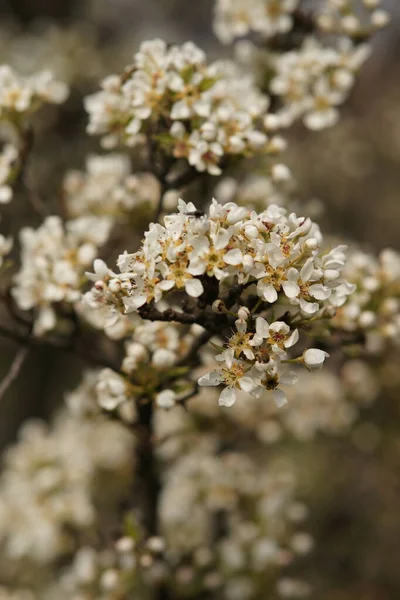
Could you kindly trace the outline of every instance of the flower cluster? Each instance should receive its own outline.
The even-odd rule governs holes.
[[[13,177],[14,167],[18,159],[18,151],[12,144],[6,144],[3,148],[0,154],[0,204],[5,204],[10,202],[13,195],[13,191],[11,185]]]
[[[172,463],[168,470],[168,477],[161,497],[160,508],[161,531],[166,542],[166,555],[169,562],[174,566],[177,593],[185,597],[185,589],[217,593],[220,598],[247,600],[257,598],[257,590],[266,589],[277,592],[281,598],[302,597],[308,595],[309,586],[303,582],[287,578],[278,571],[294,562],[296,555],[307,554],[312,548],[312,538],[305,532],[298,529],[306,514],[306,508],[295,500],[296,484],[294,475],[289,467],[274,469],[272,464],[266,472],[264,465],[260,467],[252,457],[238,452],[226,452],[218,455],[211,451],[192,452]],[[212,535],[216,518],[221,525],[217,539]]]
[[[65,84],[54,79],[50,71],[44,71],[28,77],[24,77],[15,72],[9,65],[0,65],[0,119],[18,119],[21,115],[34,112],[44,103],[51,103],[56,104],[64,102],[68,94],[68,88]]]
[[[314,315],[325,307],[341,305],[353,288],[341,280],[340,275],[345,263],[344,245],[325,253],[321,250],[322,238],[318,226],[309,219],[290,214],[283,208],[273,205],[258,214],[232,202],[222,205],[214,199],[207,215],[196,217],[195,205],[179,200],[179,213],[164,217],[165,225],[151,223],[140,249],[134,254],[123,253],[118,260],[119,274],[113,272],[101,261],[95,261],[95,274],[88,274],[95,284],[85,299],[94,306],[107,304],[114,313],[133,312],[154,301],[158,302],[171,291],[183,291],[192,298],[199,298],[204,292],[203,281],[207,278],[215,279],[219,287],[215,300],[234,283],[248,287],[255,284],[257,296],[271,305],[279,300],[298,307],[304,315]]]
[[[214,31],[222,43],[230,43],[236,38],[244,36],[251,32],[255,32],[259,34],[264,38],[270,38],[276,35],[288,32],[292,27],[293,23],[292,14],[299,4],[299,0],[217,0],[215,10]]]
[[[128,214],[140,210],[147,210],[156,205],[160,193],[158,181],[150,174],[132,175],[129,157],[121,154],[110,154],[102,156],[90,155],[86,162],[86,171],[80,171],[76,170],[68,172],[63,183],[63,198],[69,216],[73,218],[88,215],[108,216],[118,219],[126,219]]]
[[[363,44],[355,47],[349,38],[339,38],[336,48],[323,46],[321,42],[314,38],[308,37],[300,48],[271,58],[275,73],[269,85],[270,93],[281,100],[283,106],[277,111],[277,116],[280,126],[288,126],[301,117],[304,123],[309,129],[317,130],[334,125],[338,121],[339,115],[338,108],[345,101],[354,82],[355,74],[369,56],[369,45]]]
[[[204,331],[201,326],[193,325],[187,330],[177,324],[158,322],[142,322],[136,326],[132,335],[125,343],[125,354],[121,367],[125,377],[108,368],[101,370],[98,374],[93,373],[87,381],[87,394],[91,388],[90,395],[94,395],[99,406],[103,409],[109,411],[119,410],[125,413],[134,411],[134,404],[127,401],[146,395],[154,397],[157,405],[162,408],[172,408],[179,397],[179,392],[188,387],[188,383],[180,380],[180,376],[187,374],[187,367],[176,367],[186,354],[197,335]],[[165,389],[164,381],[173,372],[177,381],[170,385],[175,389]]]
[[[55,77],[71,85],[86,82],[94,78],[98,79],[105,73],[105,58],[102,49],[98,47],[98,41],[95,29],[90,23],[82,21],[71,24],[58,24],[53,21],[35,21],[29,29],[18,32],[8,23],[4,22],[0,30],[0,54],[5,62],[21,73],[31,74],[45,66],[53,73]]]
[[[400,329],[400,255],[392,249],[386,249],[381,252],[378,259],[366,253],[356,251],[350,255],[345,271],[347,279],[355,285],[356,291],[338,311],[333,323],[334,326],[346,331],[364,333],[366,337],[366,349],[372,352],[380,352],[388,342],[398,344]]]
[[[234,332],[223,347],[217,359],[222,363],[219,370],[200,378],[199,385],[225,385],[219,401],[226,406],[234,403],[236,388],[258,395],[265,389],[272,390],[278,402],[282,403],[286,400],[278,385],[282,383],[294,383],[294,376],[281,373],[281,365],[287,360],[287,350],[297,342],[299,335],[295,325],[305,319],[331,315],[343,303],[354,288],[340,277],[345,263],[344,247],[340,246],[327,252],[321,251],[322,237],[318,228],[311,220],[287,213],[285,209],[272,204],[260,214],[232,203],[221,205],[214,200],[207,216],[197,218],[192,216],[195,206],[179,201],[179,213],[165,217],[165,225],[152,224],[139,251],[133,254],[122,254],[118,260],[120,274],[114,273],[101,261],[95,261],[95,273],[89,276],[95,283],[84,299],[92,307],[109,308],[110,317],[116,319],[120,313],[138,312],[144,307],[160,300],[172,292],[182,291],[195,301],[210,287],[209,279],[214,281],[212,296],[206,300],[216,313],[227,314],[223,299],[235,285],[248,294],[255,291],[258,307],[297,310],[289,319],[294,328],[281,318],[268,323],[262,316],[257,317],[243,306],[237,310]],[[297,359],[311,369],[321,366],[326,355],[323,351],[310,349]]]
[[[23,228],[20,234],[22,266],[15,277],[12,293],[19,307],[23,310],[34,309],[36,313],[34,331],[35,335],[40,335],[54,328],[57,324],[55,305],[60,303],[75,304],[80,300],[82,287],[85,283],[84,272],[96,257],[98,249],[108,239],[111,223],[106,217],[84,217],[66,222],[65,227],[59,216],[46,217],[43,224],[36,230],[29,228]]]
[[[269,140],[260,127],[260,119],[267,110],[268,100],[254,85],[250,77],[240,71],[234,63],[220,61],[207,65],[205,54],[191,42],[178,46],[169,47],[161,40],[143,42],[139,51],[134,57],[134,63],[128,67],[123,75],[112,75],[102,81],[102,91],[86,98],[86,108],[90,116],[88,133],[104,135],[103,142],[106,146],[114,146],[120,141],[130,146],[143,141],[148,138],[159,143],[165,152],[179,158],[184,158],[199,171],[207,171],[215,175],[221,173],[220,164],[224,157],[232,155],[248,155],[260,150],[275,152],[277,149],[273,139]]]
[[[389,21],[389,13],[381,8],[382,0],[325,0],[319,3],[317,17],[317,25],[325,32],[331,34],[344,34],[357,37],[358,36],[364,37],[387,25]]]
[[[132,537],[126,536],[117,540],[113,546],[100,550],[87,546],[81,547],[75,555],[72,565],[63,572],[53,590],[53,597],[68,600],[90,600],[94,598],[98,600],[110,600],[116,598],[148,598],[147,594],[152,582],[163,567],[161,562],[164,546],[163,538],[155,537],[149,538],[138,546]]]
[[[240,312],[244,309],[239,309],[238,318],[236,322],[237,331],[227,341],[221,353],[216,356],[216,360],[221,363],[217,369],[202,376],[198,382],[201,387],[218,386],[222,384],[224,387],[219,397],[219,405],[230,407],[235,403],[238,389],[258,398],[267,390],[271,392],[277,405],[282,407],[287,401],[286,395],[280,385],[294,385],[298,379],[297,374],[292,371],[286,372],[283,365],[287,362],[299,362],[304,364],[308,369],[312,370],[321,368],[328,354],[322,350],[311,348],[295,359],[287,360],[287,351],[299,340],[299,333],[297,329],[291,330],[290,326],[284,321],[276,321],[270,324],[262,317],[256,317],[255,333],[248,332],[247,319],[240,318]]]
[[[4,471],[0,479],[0,538],[5,556],[11,560],[28,559],[39,564],[53,562],[60,556],[73,550],[79,542],[79,534],[89,531],[101,516],[98,511],[99,497],[102,493],[101,476],[113,481],[113,494],[107,497],[110,512],[116,513],[118,504],[126,492],[126,482],[132,469],[133,437],[119,424],[100,417],[88,420],[63,410],[50,428],[40,421],[32,421],[22,427],[19,441],[7,451]]]

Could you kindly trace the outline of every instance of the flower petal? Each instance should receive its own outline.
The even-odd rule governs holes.
[[[234,388],[225,388],[221,393],[219,399],[219,405],[222,406],[229,407],[233,405],[235,403],[236,399],[236,392]]]

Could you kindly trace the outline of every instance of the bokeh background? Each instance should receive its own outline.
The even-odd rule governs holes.
[[[186,0],[0,0],[0,63],[9,63],[26,74],[47,66],[72,86],[71,97],[64,106],[46,110],[46,119],[38,118],[34,126],[38,133],[29,173],[31,184],[55,211],[60,201],[60,182],[68,168],[82,168],[87,153],[99,150],[97,141],[84,135],[86,117],[82,105],[83,96],[97,89],[97,82],[104,75],[121,70],[143,39],[161,36],[168,41],[178,43],[191,39],[215,56],[229,53],[230,49],[220,47],[211,32],[213,0],[190,1]],[[315,589],[315,600],[398,600],[400,596],[400,372],[397,355],[389,356],[382,373],[383,392],[374,406],[365,410],[351,435],[335,438],[320,437],[310,443],[294,443],[284,449],[298,460],[304,495],[311,509],[311,530],[316,540],[316,550],[302,567]],[[319,200],[325,208],[319,217],[323,229],[336,236],[352,239],[363,249],[376,252],[388,245],[399,250],[400,199],[400,1],[394,0],[385,4],[392,16],[391,25],[374,38],[375,51],[360,76],[348,103],[343,108],[341,122],[334,129],[312,134],[300,125],[289,133],[291,141],[287,159],[299,184],[299,198]],[[78,382],[83,364],[76,358],[44,348],[35,348],[25,365],[20,380],[3,399],[0,408],[0,443],[3,448],[14,439],[20,422],[30,416],[48,417],[61,402],[66,382],[71,389]],[[4,209],[0,228],[15,234],[21,226],[32,219],[23,201]],[[16,347],[0,340],[0,375],[6,373]]]

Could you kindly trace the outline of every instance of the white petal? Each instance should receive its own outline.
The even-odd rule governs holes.
[[[236,392],[234,388],[225,388],[221,393],[219,399],[219,405],[222,406],[229,407],[233,405],[235,403],[236,399]]]
[[[251,377],[244,377],[240,379],[239,384],[240,388],[244,391],[247,392],[251,392],[254,387],[254,383]]]
[[[227,264],[235,266],[240,264],[242,262],[243,258],[242,252],[238,249],[233,249],[229,251],[224,255],[224,260]]]
[[[216,371],[212,371],[199,378],[198,382],[199,386],[207,387],[212,386],[217,386],[221,383],[223,379],[220,372]]]
[[[272,391],[272,394],[275,402],[278,407],[280,408],[286,404],[287,402],[287,398],[285,394],[282,390],[278,389]]]
[[[215,249],[219,250],[225,248],[229,241],[231,236],[229,232],[226,230],[221,230],[213,241],[214,241],[214,245]]]
[[[204,289],[202,283],[197,279],[190,279],[186,281],[185,285],[185,289],[188,295],[192,297],[199,297],[204,291]]]
[[[298,284],[292,281],[286,281],[282,283],[282,287],[286,296],[291,299],[296,297],[299,295],[300,291]]]
[[[275,303],[278,297],[277,291],[275,289],[272,285],[268,285],[263,288],[263,296],[266,301],[270,303]]]
[[[284,346],[287,348],[289,348],[296,344],[299,338],[299,333],[297,329],[295,330],[294,330],[288,339],[284,342]]]
[[[318,311],[319,307],[318,303],[312,303],[308,302],[302,298],[300,297],[299,301],[300,307],[303,312],[307,314],[313,314]]]
[[[309,291],[310,293],[315,299],[320,300],[326,300],[331,294],[331,290],[327,288],[321,284],[315,284],[310,286]]]
[[[257,336],[263,338],[267,338],[269,334],[269,323],[262,317],[257,317],[256,322],[256,330]]]
[[[306,261],[306,262],[301,269],[300,274],[300,276],[303,282],[307,282],[310,278],[314,269],[314,262],[312,258],[311,258]]]

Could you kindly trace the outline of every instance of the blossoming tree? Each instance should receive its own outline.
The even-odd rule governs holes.
[[[216,0],[214,30],[222,44],[233,44],[233,59],[212,61],[192,42],[172,46],[159,38],[141,43],[128,66],[100,81],[100,89],[85,97],[89,136],[98,136],[105,153],[88,156],[83,170],[71,169],[59,183],[61,201],[59,214],[47,214],[46,206],[25,175],[35,139],[33,113],[67,100],[68,87],[46,71],[27,77],[6,65],[0,66],[0,120],[4,127],[4,143],[0,158],[0,203],[12,210],[16,192],[27,199],[33,220],[13,240],[5,225],[0,237],[1,297],[7,317],[0,324],[0,335],[17,342],[19,349],[0,387],[1,398],[20,374],[27,353],[40,345],[80,355],[87,365],[77,389],[67,392],[64,405],[49,425],[34,421],[23,424],[18,442],[7,451],[0,487],[1,598],[94,600],[206,598],[244,600],[306,597],[314,587],[296,575],[296,558],[313,550],[313,540],[306,530],[307,507],[298,499],[296,467],[271,450],[279,439],[311,439],[318,431],[339,433],[352,425],[362,404],[375,400],[380,384],[365,357],[383,357],[400,333],[400,255],[387,248],[377,259],[362,252],[344,238],[337,242],[324,235],[307,208],[295,198],[295,181],[282,156],[289,127],[299,121],[312,131],[335,125],[358,72],[370,54],[369,38],[389,20],[377,0],[327,0],[308,10],[301,0]]]

